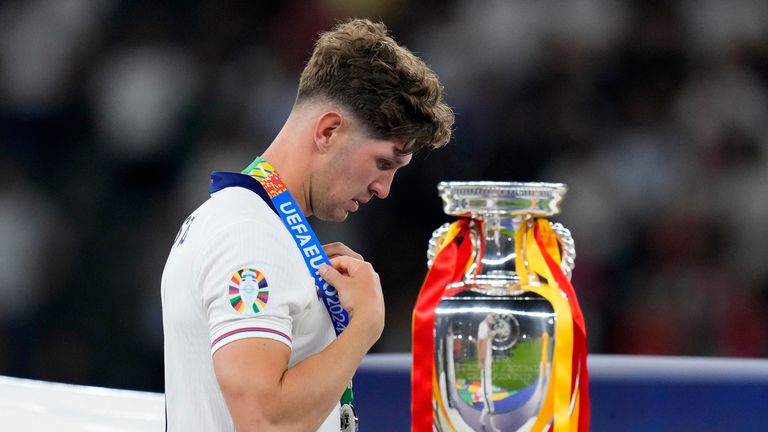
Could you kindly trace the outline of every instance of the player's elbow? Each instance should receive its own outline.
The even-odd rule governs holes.
[[[317,422],[303,411],[294,409],[282,396],[280,386],[269,389],[263,387],[255,389],[245,385],[236,384],[221,387],[235,427],[238,432],[248,432],[252,431],[263,432],[275,431],[279,432],[306,431],[316,430],[323,421]]]
[[[284,385],[284,378],[288,365],[290,349],[280,342],[266,339],[250,338],[233,342],[219,349],[214,355],[214,371],[223,396],[237,431],[297,431],[316,430],[319,425],[312,427],[302,423],[307,420],[303,412],[297,412],[296,407],[302,401]],[[253,373],[253,364],[260,365],[259,375]]]
[[[289,416],[282,412],[284,408],[275,396],[269,397],[263,393],[240,387],[236,388],[222,389],[237,432],[252,431],[284,431],[301,429],[292,426],[286,422]]]

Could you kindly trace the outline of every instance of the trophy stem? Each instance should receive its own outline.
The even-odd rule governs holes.
[[[526,217],[518,215],[496,214],[475,215],[471,226],[473,246],[478,253],[474,256],[472,262],[465,275],[464,282],[475,286],[474,289],[498,289],[510,291],[519,283],[520,278],[515,269],[516,252],[514,233],[524,221]]]

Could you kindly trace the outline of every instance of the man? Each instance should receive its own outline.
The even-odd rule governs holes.
[[[286,123],[264,154],[246,169],[247,174],[213,173],[211,198],[191,214],[182,225],[170,253],[162,278],[167,419],[169,431],[340,431],[339,402],[362,359],[383,331],[384,307],[378,275],[363,258],[339,242],[321,247],[330,258],[330,265],[320,265],[319,252],[301,215],[339,222],[374,197],[387,198],[396,170],[408,164],[414,151],[444,146],[450,138],[453,114],[444,101],[439,80],[424,63],[389,37],[385,25],[360,19],[348,21],[321,35],[300,79],[297,98]],[[337,303],[319,299],[328,293],[326,281],[338,291]],[[340,325],[344,318],[341,307],[348,312],[349,321]],[[337,338],[333,328],[347,327]]]
[[[490,415],[490,430],[494,432],[498,432],[495,419],[495,411],[493,399],[492,368],[492,362],[493,358],[492,349],[492,342],[495,335],[494,328],[495,320],[493,314],[488,314],[483,321],[480,322],[478,329],[478,341],[477,345],[478,363],[481,379],[481,399],[483,404],[483,408],[480,415],[480,422],[483,430],[486,430],[486,420]]]

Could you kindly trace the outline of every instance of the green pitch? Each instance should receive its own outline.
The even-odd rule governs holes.
[[[511,355],[503,359],[494,359],[492,367],[492,377],[493,385],[509,391],[514,391],[532,384],[538,376],[542,352],[542,343],[540,339],[535,341],[518,343],[511,351]],[[470,359],[456,364],[455,369],[457,381],[461,379],[471,382],[480,380],[480,371],[477,361]],[[553,347],[551,340],[548,352],[550,361]]]

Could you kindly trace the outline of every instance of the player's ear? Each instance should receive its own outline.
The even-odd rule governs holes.
[[[320,115],[317,119],[314,126],[313,137],[315,145],[322,154],[328,151],[335,141],[334,137],[337,135],[344,124],[345,119],[341,113],[334,111],[328,111]]]

